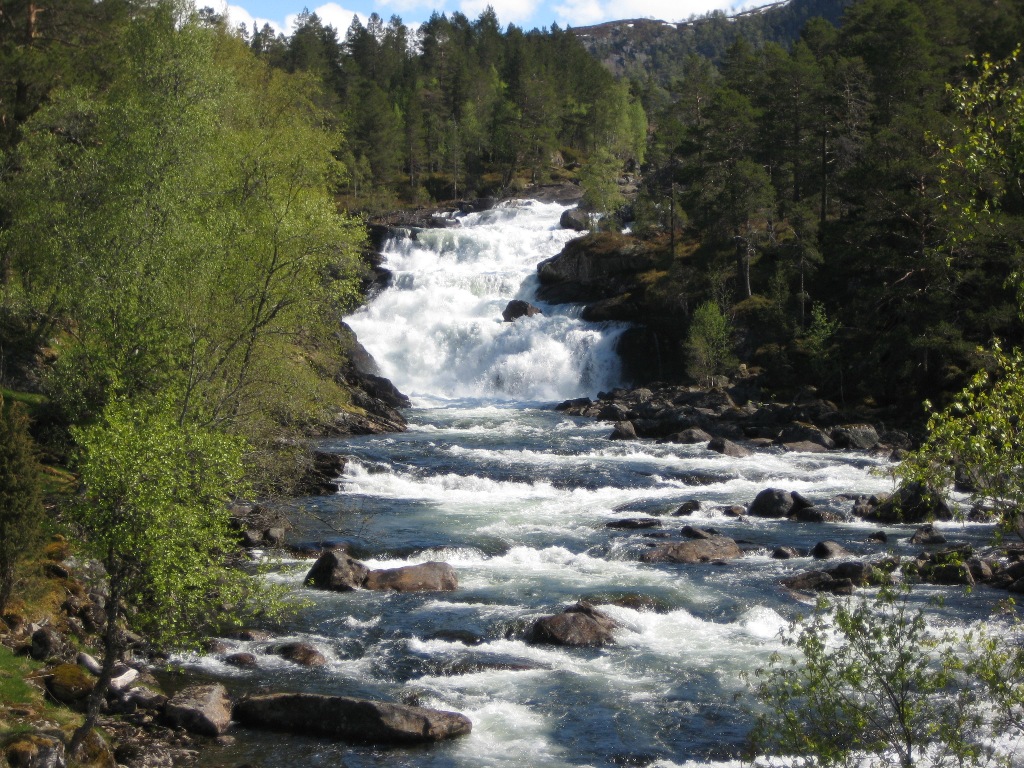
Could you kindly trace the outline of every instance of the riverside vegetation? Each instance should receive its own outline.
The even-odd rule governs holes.
[[[955,478],[990,504],[1012,534],[1019,526],[1020,354],[1001,350],[1021,341],[1018,283],[1024,103],[1014,46],[1024,22],[1013,4],[863,0],[850,5],[838,28],[812,19],[791,48],[736,40],[718,66],[694,54],[670,77],[618,81],[587,54],[570,30],[502,31],[492,10],[475,20],[436,15],[413,36],[400,20],[354,23],[343,39],[306,13],[291,36],[229,30],[217,15],[174,3],[83,2],[42,11],[28,1],[8,4],[2,28],[0,250],[3,383],[46,395],[29,401],[40,450],[31,447],[22,406],[5,403],[0,556],[0,613],[16,635],[30,614],[59,616],[44,571],[65,588],[64,618],[99,643],[98,683],[68,669],[49,673],[49,694],[84,709],[85,720],[60,718],[79,760],[112,760],[92,730],[128,645],[166,651],[257,614],[270,621],[283,606],[233,564],[228,501],[290,491],[313,460],[303,438],[362,429],[380,399],[402,402],[379,381],[344,364],[359,351],[338,327],[368,278],[364,221],[357,215],[462,196],[525,193],[546,182],[578,180],[602,231],[631,222],[634,235],[595,231],[571,247],[598,250],[618,266],[584,287],[590,318],[638,322],[622,349],[635,379],[716,377],[743,363],[765,392],[789,393],[806,383],[837,399],[903,409],[929,396],[939,406],[922,449],[900,471],[924,487],[942,488]],[[962,710],[973,729],[949,754],[973,762],[990,755],[986,729],[1018,725],[1022,659],[995,637],[982,638],[969,664],[940,653],[935,671],[915,617],[885,604],[871,611],[840,609],[835,618],[851,645],[909,632],[905,666],[895,670],[905,689],[956,695],[957,684],[998,704],[996,719],[980,724],[973,702]],[[765,720],[778,744],[836,762],[860,750],[895,750],[906,767],[939,735],[929,711],[896,702],[883,731],[834,744],[785,717],[795,702],[835,702],[819,682],[859,683],[862,668],[831,669],[820,618],[795,641],[808,663],[806,678],[778,671],[763,698],[784,717]],[[52,493],[41,519],[38,453],[48,464],[72,466],[79,485],[73,499]],[[103,593],[92,594],[60,564],[70,540],[78,558],[102,564]],[[36,626],[30,638],[45,659],[59,642]],[[19,749],[58,749],[52,734]],[[3,669],[28,674],[3,651]],[[4,688],[15,704],[32,694]]]

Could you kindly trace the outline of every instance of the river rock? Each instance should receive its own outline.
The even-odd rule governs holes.
[[[432,742],[470,734],[472,722],[462,714],[428,708],[309,693],[278,693],[248,697],[237,703],[233,713],[236,720],[245,726],[334,738],[347,741],[383,744],[408,744]]]
[[[692,499],[685,502],[676,509],[672,514],[674,516],[685,516],[693,514],[701,509],[701,505],[700,500]]]
[[[812,424],[795,422],[783,428],[775,441],[783,445],[810,443],[825,449],[835,449],[835,442],[820,428]]]
[[[759,517],[772,518],[778,518],[787,517],[792,511],[794,504],[792,493],[780,489],[768,488],[759,492],[747,510],[750,515]]]
[[[819,542],[811,549],[810,555],[816,559],[832,559],[842,557],[849,557],[851,553],[835,541],[828,540]]]
[[[789,559],[801,557],[801,553],[796,548],[789,546],[779,546],[774,549],[771,555],[773,559]]]
[[[584,233],[590,229],[590,218],[589,214],[577,208],[564,210],[560,217],[559,223],[562,228]]]
[[[693,427],[668,435],[665,439],[667,442],[679,444],[688,444],[709,443],[712,439],[712,435],[699,428]]]
[[[651,563],[670,562],[674,563],[691,564],[733,559],[742,557],[743,552],[734,540],[724,536],[714,535],[709,538],[698,539],[682,542],[661,545],[644,554],[641,558],[642,562]]]
[[[811,523],[835,523],[844,522],[848,519],[843,515],[837,512],[812,506],[798,509],[791,515],[792,519],[798,522]]]
[[[503,322],[512,322],[521,317],[531,317],[538,314],[543,314],[541,309],[525,301],[517,299],[510,300],[502,312]]]
[[[909,543],[921,546],[927,546],[944,544],[947,542],[946,538],[929,523],[922,526],[910,537]]]
[[[254,667],[258,666],[257,658],[254,654],[246,652],[238,652],[229,655],[224,659],[225,663],[235,667],[246,668]]]
[[[627,420],[616,421],[613,431],[609,436],[609,440],[638,440],[638,435],[634,423]]]
[[[606,523],[606,528],[633,530],[655,528],[660,526],[660,521],[656,518],[627,518]]]
[[[369,571],[362,585],[368,590],[390,590],[402,592],[437,591],[455,591],[458,587],[458,579],[454,568],[446,563],[433,561],[399,568]]]
[[[828,449],[818,443],[810,441],[800,441],[798,442],[790,442],[782,444],[782,449],[787,452],[814,453],[826,453]]]
[[[782,579],[781,583],[788,588],[801,591],[826,592],[841,595],[854,594],[854,583],[849,579],[837,579],[827,572],[823,571],[809,571],[796,574]]]
[[[169,726],[183,728],[192,733],[209,736],[218,736],[226,730],[231,720],[231,704],[226,689],[220,684],[188,686],[173,696],[166,704],[164,710],[164,720]]]
[[[615,620],[595,608],[590,604],[582,601],[559,614],[539,619],[534,624],[530,634],[530,642],[540,644],[550,644],[566,646],[599,646],[614,643],[613,631],[620,625]]]
[[[751,455],[751,451],[733,442],[722,437],[715,437],[708,443],[707,448],[712,451],[734,458],[743,458]]]
[[[276,654],[285,659],[301,666],[312,667],[326,666],[327,662],[326,657],[318,650],[314,647],[306,643],[298,642],[294,642],[281,645],[275,649]]]
[[[830,435],[837,447],[867,451],[876,447],[879,443],[879,435],[873,426],[866,424],[849,424],[836,427],[831,430]]]
[[[364,564],[352,558],[342,550],[330,550],[323,553],[314,564],[305,578],[305,584],[314,588],[338,591],[351,591],[363,586],[370,571]]]
[[[950,520],[953,516],[951,509],[938,491],[926,488],[923,484],[914,482],[900,487],[892,496],[873,507],[865,518],[884,523],[918,523],[936,520]]]

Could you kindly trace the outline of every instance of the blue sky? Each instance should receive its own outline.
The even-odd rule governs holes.
[[[475,20],[488,4],[494,8],[503,27],[511,22],[526,29],[548,26],[554,22],[560,25],[577,27],[616,19],[651,18],[668,21],[678,21],[714,10],[734,11],[768,4],[772,0],[558,0],[552,4],[536,0],[340,0],[336,3],[319,0],[227,0],[196,0],[196,6],[209,5],[222,12],[226,9],[233,23],[244,23],[251,29],[254,22],[260,27],[267,22],[280,31],[289,33],[296,16],[305,8],[315,12],[326,23],[334,26],[342,38],[355,14],[364,22],[375,11],[386,21],[393,15],[399,15],[407,25],[413,26],[427,19],[433,11],[448,13],[458,10]]]

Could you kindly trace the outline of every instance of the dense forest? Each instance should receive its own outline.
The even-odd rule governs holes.
[[[267,25],[249,36],[251,48],[274,67],[313,74],[325,86],[324,103],[345,127],[346,141],[338,153],[349,174],[344,190],[352,206],[373,212],[390,206],[507,191],[526,180],[550,177],[600,148],[612,153],[622,165],[642,162],[648,133],[644,112],[626,83],[618,82],[580,46],[572,32],[558,29],[526,32],[512,25],[503,31],[490,8],[473,21],[457,11],[451,17],[435,14],[413,33],[396,16],[386,23],[374,13],[365,27],[355,18],[343,38],[314,14],[302,13],[290,38],[275,34]]]

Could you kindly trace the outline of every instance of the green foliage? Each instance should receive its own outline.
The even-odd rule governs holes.
[[[591,154],[580,175],[580,182],[583,193],[582,202],[584,207],[604,216],[612,214],[624,203],[624,198],[619,189],[618,183],[622,164],[608,149],[602,147]]]
[[[337,213],[330,193],[343,176],[332,153],[341,143],[319,103],[319,88],[310,77],[269,69],[238,40],[163,3],[143,11],[122,35],[120,64],[104,87],[58,90],[27,124],[3,201],[12,218],[5,240],[15,271],[6,293],[24,295],[35,311],[70,328],[46,382],[55,404],[75,424],[100,414],[112,394],[164,402],[167,392],[180,420],[213,425],[266,441],[280,403],[294,404],[291,421],[311,420],[344,401],[341,390],[309,386],[309,348],[330,344],[338,316],[358,300],[359,250],[366,235],[361,222]]]
[[[689,355],[688,373],[704,385],[710,385],[713,376],[727,371],[733,362],[732,353],[731,325],[716,303],[709,301],[700,305],[693,314],[687,340],[687,348]]]
[[[944,489],[957,482],[970,489],[971,494],[998,513],[1004,531],[1020,535],[1024,516],[1024,477],[1019,469],[1024,465],[1024,427],[1021,423],[1021,415],[1024,411],[1024,354],[1018,348],[1006,354],[996,343],[990,351],[991,369],[981,369],[945,409],[931,413],[928,423],[928,436],[924,443],[897,468],[898,475],[908,481],[922,481],[935,488]]]
[[[908,593],[884,589],[874,598],[830,605],[822,601],[811,618],[793,623],[782,638],[795,655],[775,655],[768,667],[758,670],[755,691],[763,706],[752,735],[754,751],[801,758],[826,766],[859,765],[867,758],[897,762],[904,768],[925,764],[938,767],[982,764],[988,756],[988,739],[998,734],[982,687],[976,684],[982,677],[978,671],[995,660],[996,644],[990,649],[947,631],[934,631],[928,628],[923,612],[910,606]],[[1019,667],[1008,676],[993,666],[992,677],[1019,696],[1022,680]]]
[[[73,513],[91,553],[103,564],[109,582],[108,621],[124,620],[132,628],[165,647],[187,646],[197,641],[199,633],[240,618],[248,604],[262,595],[258,583],[241,571],[228,566],[226,559],[237,545],[231,533],[226,505],[231,493],[240,491],[243,441],[195,426],[180,424],[173,410],[116,398],[108,403],[96,425],[73,430],[81,452],[78,463],[83,494]]]
[[[35,546],[39,543],[44,519],[42,499],[40,468],[36,454],[36,448],[28,430],[28,418],[21,403],[6,404],[0,397],[0,615],[4,611],[11,596],[16,582],[18,564],[33,553]]]

